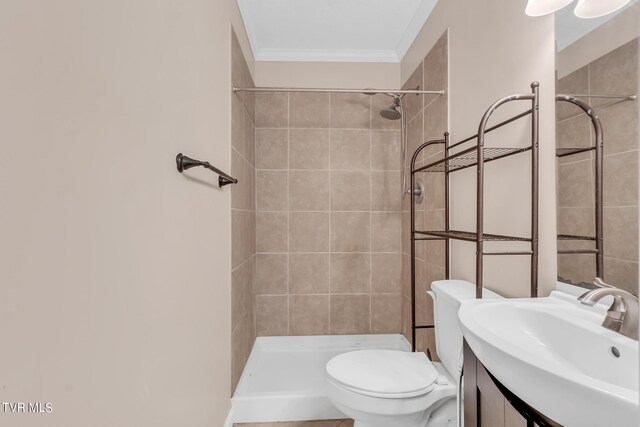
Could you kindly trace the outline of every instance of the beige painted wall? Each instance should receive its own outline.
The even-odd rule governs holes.
[[[537,80],[541,83],[540,142],[540,295],[548,294],[555,285],[556,277],[555,170],[554,34],[552,17],[530,18],[524,14],[524,3],[505,0],[490,0],[477,2],[451,0],[439,3],[402,62],[401,81],[406,81],[443,32],[449,28],[449,122],[452,142],[476,133],[482,115],[489,105],[499,98],[514,93],[528,93],[530,82]],[[494,167],[487,167],[486,182],[486,210],[485,229],[489,232],[528,235],[530,205],[528,196],[530,156],[523,156],[506,160]],[[488,257],[485,266],[485,282],[487,286],[508,296],[523,296],[528,294],[529,266],[526,257]],[[475,229],[475,171],[468,170],[455,175],[452,180],[452,228]],[[452,245],[452,277],[475,281],[475,245],[455,241]],[[486,140],[495,146],[525,145],[530,128],[521,124],[515,124],[505,131],[501,131]],[[523,102],[518,108],[509,107],[494,115],[494,124],[507,114],[528,108]]]
[[[399,72],[400,68],[398,63],[386,63],[310,62],[258,62],[255,65],[253,76],[257,86],[268,87],[308,87],[331,88],[365,88],[388,89],[399,88],[401,85]]]
[[[1,402],[52,402],[53,414],[0,414],[0,424],[16,426],[222,426],[229,408],[230,364],[231,201],[229,188],[218,190],[215,174],[199,169],[183,175],[176,173],[174,159],[179,150],[228,170],[230,165],[230,69],[231,21],[238,30],[242,24],[234,1],[73,1],[6,0],[0,3],[0,136],[3,154],[0,158],[0,323],[4,326],[0,356]]]

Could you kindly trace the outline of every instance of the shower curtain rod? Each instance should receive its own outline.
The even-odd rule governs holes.
[[[600,98],[619,99],[632,101],[637,99],[637,95],[609,95],[589,94],[558,94],[557,96],[565,97],[567,96],[581,98],[587,98],[585,97],[594,98]]]
[[[371,89],[366,88],[364,89],[345,89],[331,88],[327,89],[319,88],[289,88],[267,87],[245,88],[241,88],[233,86],[232,89],[234,93],[241,92],[304,92],[337,93],[361,93],[371,95],[380,93],[401,95],[408,94],[429,94],[444,95],[445,91],[443,90],[393,90]]]

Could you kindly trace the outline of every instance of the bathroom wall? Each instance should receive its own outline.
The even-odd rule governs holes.
[[[556,228],[555,213],[555,74],[554,23],[553,16],[530,18],[524,12],[525,3],[505,0],[489,0],[478,2],[450,0],[438,4],[401,63],[402,82],[407,81],[444,32],[448,28],[449,58],[449,131],[454,142],[476,133],[482,115],[493,102],[504,96],[515,93],[529,93],[531,81],[540,81],[540,226],[539,295],[546,295],[554,288],[556,280]],[[530,155],[521,155],[488,165],[485,177],[485,231],[490,232],[528,236],[530,220]],[[529,258],[513,257],[485,257],[485,286],[506,296],[527,296],[529,292]],[[470,169],[451,175],[451,225],[453,229],[475,230],[476,192],[475,171]],[[466,242],[451,242],[451,277],[475,282],[475,244]],[[493,134],[486,140],[489,146],[521,146],[529,142],[530,128],[524,120]],[[507,107],[496,113],[490,122],[497,123],[507,115],[526,109],[528,105],[523,102],[517,106]],[[515,249],[511,246],[502,245],[503,249]]]
[[[301,87],[324,88],[369,88],[392,89],[400,87],[400,68],[398,63],[362,62],[358,63],[352,62],[317,62],[295,61],[256,61],[254,75],[256,85],[262,87]]]
[[[405,98],[408,110],[408,134],[409,158],[423,142],[445,138],[443,134],[448,130],[448,116],[447,112],[448,90],[444,96],[432,95],[407,95]],[[416,241],[416,324],[421,325],[433,325],[433,301],[425,292],[431,289],[431,282],[445,278],[445,246],[443,241]],[[448,35],[446,31],[438,40],[404,85],[402,89],[414,89],[418,86],[426,90],[446,90],[448,86]],[[416,229],[444,230],[444,175],[439,173],[422,173],[416,175],[416,182],[422,180],[425,185],[424,201],[420,204],[416,204]],[[403,292],[402,315],[403,332],[408,340],[412,341],[411,322],[410,208],[410,197],[405,197],[403,203],[402,230],[402,248],[403,254],[402,273],[402,286]],[[434,329],[418,329],[416,333],[417,351],[430,351],[432,357],[436,358]],[[442,157],[444,153],[442,144],[424,150],[417,159],[417,166],[425,165]]]
[[[235,390],[255,340],[254,301],[253,291],[255,274],[255,256],[256,250],[255,219],[255,96],[252,92],[239,92],[232,95],[231,138],[232,149],[231,156],[231,175],[238,178],[239,182],[231,187],[232,250],[231,303],[231,363],[231,391]],[[241,48],[234,32],[232,39],[232,84],[237,87],[255,87]]]
[[[231,25],[235,28],[247,53],[243,26],[235,0],[150,1],[7,0],[0,2],[0,140],[3,154],[0,158],[0,317],[3,328],[0,357],[2,402],[52,402],[52,414],[0,413],[0,425],[21,427],[44,426],[198,426],[222,426],[230,408],[231,327],[231,188],[218,189],[216,175],[199,167],[179,175],[174,160],[178,152],[208,161],[227,172],[231,163]]]
[[[632,292],[638,292],[638,149],[639,144],[638,121],[640,110],[637,101],[616,103],[606,99],[585,99],[595,108],[603,126],[604,140],[604,273],[607,281]],[[589,152],[558,159],[558,230],[559,234],[594,235],[594,196],[594,164],[595,152]],[[638,94],[638,52],[640,39],[636,38],[560,79],[557,86],[558,93],[590,94]],[[559,148],[593,146],[593,133],[590,120],[581,110],[568,104],[558,104],[557,109],[557,143]],[[594,255],[558,255],[558,275],[575,283],[584,282],[590,283],[596,275]],[[574,242],[559,242],[559,249],[569,249],[582,247]]]
[[[377,113],[391,104],[391,98],[385,95],[306,93],[261,93],[256,95],[256,247],[255,313],[257,335],[300,335],[382,333],[400,333],[401,292],[400,281],[401,269],[400,140],[399,121],[387,121]]]

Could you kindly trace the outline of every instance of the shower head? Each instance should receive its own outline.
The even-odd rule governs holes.
[[[402,117],[402,113],[398,109],[401,105],[401,97],[397,95],[394,95],[394,100],[393,104],[384,110],[380,111],[380,115],[384,118],[390,120],[398,120]]]

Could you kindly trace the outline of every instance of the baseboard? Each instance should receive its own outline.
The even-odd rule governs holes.
[[[223,427],[233,427],[233,409],[230,409],[230,410],[226,419]]]

